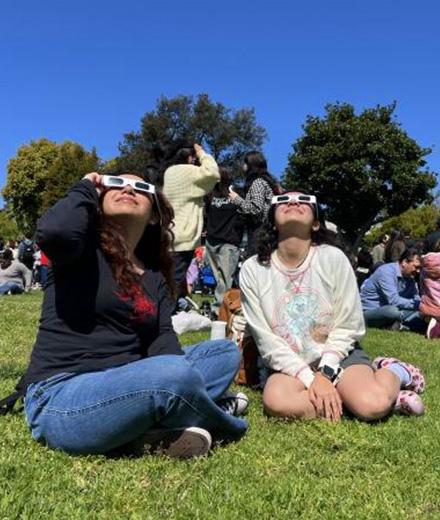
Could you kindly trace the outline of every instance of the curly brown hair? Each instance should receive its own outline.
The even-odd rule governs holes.
[[[135,255],[142,261],[146,268],[155,271],[160,271],[164,277],[172,296],[174,296],[175,290],[173,274],[174,266],[171,253],[174,237],[172,230],[173,225],[174,213],[172,206],[161,192],[157,190],[153,211],[154,223],[148,223],[135,250]],[[128,249],[120,229],[114,222],[110,222],[100,209],[98,213],[98,230],[101,247],[110,266],[113,275],[121,290],[121,295],[125,298],[131,299],[136,303],[140,296],[141,277],[136,271],[135,267],[130,258]],[[145,175],[130,171],[125,173],[138,176],[149,182]]]

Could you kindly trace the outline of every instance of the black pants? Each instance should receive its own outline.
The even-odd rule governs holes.
[[[192,260],[194,253],[193,249],[189,251],[173,252],[173,258],[175,266],[174,269],[174,280],[175,282],[177,299],[181,297],[185,297],[187,294],[186,273]]]

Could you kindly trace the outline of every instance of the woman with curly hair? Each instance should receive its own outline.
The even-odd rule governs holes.
[[[247,430],[247,422],[235,416],[237,409],[234,397],[223,397],[239,368],[239,357],[235,344],[227,340],[207,341],[182,350],[171,325],[173,268],[170,253],[173,210],[163,195],[136,173],[124,173],[118,176],[104,176],[90,172],[40,219],[35,240],[53,262],[45,290],[40,326],[28,369],[19,386],[25,397],[25,414],[34,439],[51,447],[75,454],[106,453],[115,449],[140,444],[171,456],[185,458],[205,454],[211,446],[211,436],[224,440],[236,440]]]
[[[377,358],[372,364],[358,343],[365,333],[361,304],[354,273],[348,259],[341,250],[331,245],[331,234],[325,228],[315,196],[293,191],[273,198],[266,226],[258,241],[258,254],[247,260],[241,269],[240,280],[244,313],[256,344],[270,373],[264,389],[263,400],[265,409],[269,415],[297,419],[323,418],[339,422],[344,408],[361,419],[369,421],[384,417],[393,410],[407,414],[421,415],[425,409],[418,394],[424,390],[424,377],[418,368],[391,358]]]

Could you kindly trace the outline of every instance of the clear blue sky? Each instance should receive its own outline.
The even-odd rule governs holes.
[[[125,132],[138,129],[142,114],[154,108],[157,97],[206,92],[214,99],[234,108],[255,107],[258,121],[267,129],[269,136],[265,149],[271,171],[277,175],[283,172],[292,143],[301,133],[301,126],[307,114],[322,114],[326,102],[347,101],[359,108],[398,101],[397,116],[408,133],[424,146],[434,146],[434,152],[428,158],[430,168],[440,172],[439,138],[440,132],[440,3],[436,0],[361,0],[234,0],[213,1],[209,0],[77,0],[71,3],[60,0],[2,0],[0,8],[0,187],[5,184],[7,163],[21,144],[43,137],[60,142],[69,138],[88,148],[96,147],[101,158],[108,159],[116,155],[118,143]]]

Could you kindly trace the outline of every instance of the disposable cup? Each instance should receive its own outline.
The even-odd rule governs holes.
[[[224,321],[213,321],[211,325],[211,340],[222,339],[226,338],[226,327],[227,323]]]

